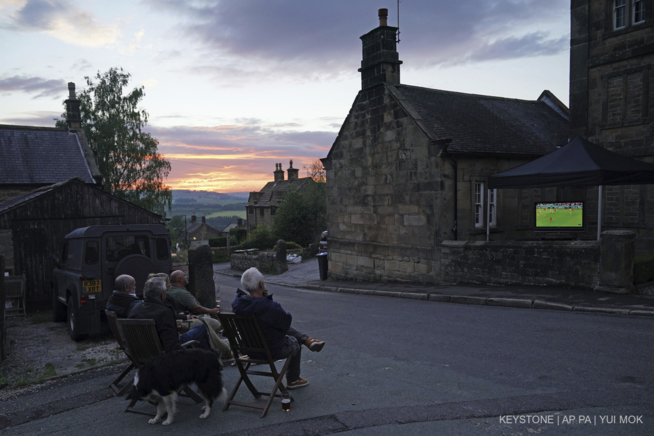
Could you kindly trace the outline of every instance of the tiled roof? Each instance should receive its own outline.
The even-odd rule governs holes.
[[[261,207],[277,206],[283,197],[284,193],[291,187],[295,185],[298,189],[302,189],[311,180],[311,177],[305,177],[292,180],[274,181],[269,182],[258,192],[262,193],[257,202],[249,201],[247,205]]]
[[[69,132],[65,129],[19,126],[0,125],[0,180],[0,184],[51,184],[61,182],[76,177],[87,183],[95,183],[77,135]]]
[[[557,145],[565,145],[568,141],[569,121],[543,101],[531,101],[461,93],[404,85],[394,85],[400,95],[400,103],[404,99],[419,115],[437,139],[452,139],[448,147],[449,152],[459,154],[518,155],[527,155],[540,156],[555,150]]]

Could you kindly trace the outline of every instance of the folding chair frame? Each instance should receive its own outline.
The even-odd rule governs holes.
[[[224,329],[224,334],[228,338],[240,376],[223,407],[224,412],[232,405],[258,409],[262,409],[261,418],[265,417],[275,397],[280,397],[284,394],[291,395],[283,383],[283,379],[289,366],[292,356],[287,357],[282,367],[281,371],[277,371],[274,360],[271,355],[260,327],[257,320],[254,316],[241,316],[231,313],[219,313],[218,316]],[[233,400],[243,381],[256,400],[262,396],[269,396],[268,401],[264,404],[256,402],[245,402]],[[261,376],[274,378],[275,383],[271,392],[263,392],[258,390],[250,380],[250,376]],[[269,365],[269,372],[248,369],[254,364]],[[257,356],[263,355],[266,359],[255,359],[248,356],[251,354]],[[276,393],[279,389],[281,394]]]
[[[121,349],[129,359],[130,363],[117,378],[112,381],[109,387],[113,390],[116,396],[121,396],[127,393],[127,392],[132,385],[134,377],[131,377],[121,389],[118,385],[130,372],[136,368],[136,364],[130,355],[125,340],[122,335],[120,327],[117,321],[118,319],[115,312],[106,309],[105,312],[109,326]]]

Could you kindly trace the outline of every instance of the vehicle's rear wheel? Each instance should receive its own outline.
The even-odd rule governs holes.
[[[53,316],[52,318],[54,322],[62,322],[66,321],[67,317],[66,306],[58,300],[58,292],[56,288],[52,288],[52,300]]]
[[[87,337],[83,335],[78,332],[77,315],[72,296],[68,300],[67,312],[68,328],[69,334],[71,338],[75,341],[79,341]]]

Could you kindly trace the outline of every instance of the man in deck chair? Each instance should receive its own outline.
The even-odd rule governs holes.
[[[241,279],[241,285],[247,293],[238,288],[232,307],[235,314],[240,315],[255,315],[266,339],[267,344],[273,358],[278,359],[287,358],[289,354],[293,356],[286,374],[287,384],[287,389],[295,389],[308,385],[308,380],[300,377],[301,344],[307,346],[311,351],[318,352],[324,347],[325,342],[317,340],[297,331],[291,326],[292,320],[292,315],[284,310],[279,303],[273,301],[272,295],[268,295],[263,276],[257,268],[252,267],[243,273]]]

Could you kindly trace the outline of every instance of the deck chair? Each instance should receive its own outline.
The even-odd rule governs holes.
[[[122,335],[122,333],[117,321],[118,319],[115,311],[105,310],[106,317],[111,330],[118,343],[120,348],[130,360],[130,363],[116,379],[112,381],[109,387],[113,390],[116,396],[121,396],[127,393],[132,385],[133,377],[121,388],[118,385],[130,372],[136,368],[136,363],[132,358],[128,350],[127,345]]]
[[[277,371],[274,360],[271,355],[258,322],[254,315],[246,316],[241,316],[231,313],[219,313],[218,317],[224,329],[223,334],[228,338],[240,376],[223,407],[224,412],[232,405],[258,409],[262,409],[261,418],[265,417],[275,397],[280,397],[284,394],[291,396],[282,382],[291,360],[292,355],[286,359],[281,370]],[[256,400],[262,396],[268,396],[267,403],[235,401],[234,398],[243,381]],[[274,379],[274,386],[271,392],[262,392],[256,389],[249,376],[259,376],[270,377]],[[249,369],[253,364],[269,366],[270,371],[257,371]],[[266,357],[263,359],[257,359],[249,357],[250,355]],[[279,389],[282,394],[276,394]]]
[[[119,326],[126,344],[129,355],[136,367],[140,368],[144,363],[164,353],[164,351],[155,326],[155,321],[150,319],[118,319],[117,322]],[[202,402],[202,398],[190,388],[186,387],[180,395],[189,397],[197,403]],[[134,408],[135,404],[141,399],[135,399],[130,402],[125,412],[136,413],[151,416],[155,416],[155,414],[140,411]],[[187,347],[199,343],[196,341],[190,341],[181,345]]]
[[[26,280],[24,275],[18,276],[8,276],[4,278],[5,296],[5,302],[10,302],[11,306],[10,308],[5,307],[6,316],[17,315],[21,315],[26,316],[26,311],[25,302],[26,298],[25,293],[25,282]]]

